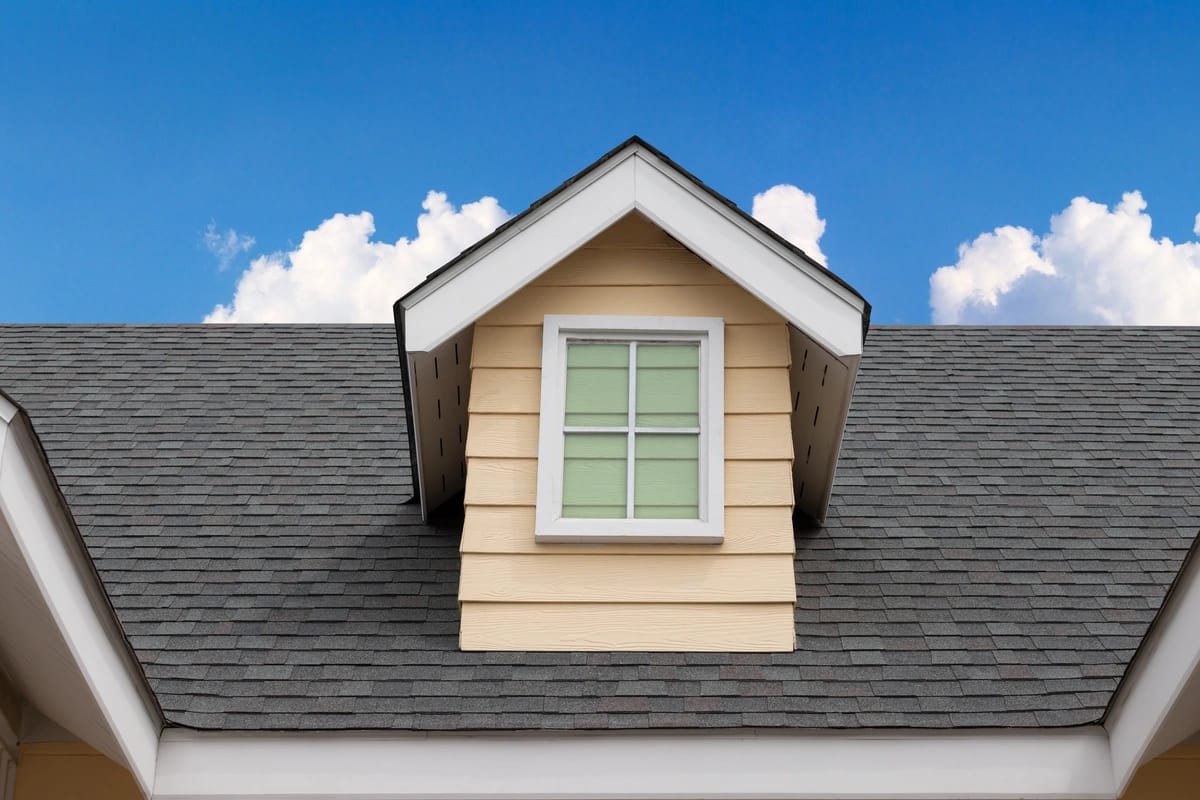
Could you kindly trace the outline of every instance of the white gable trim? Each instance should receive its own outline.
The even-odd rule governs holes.
[[[1200,555],[1194,553],[1181,572],[1157,619],[1142,644],[1118,691],[1105,724],[1110,734],[1115,785],[1123,792],[1139,766],[1186,739],[1200,729]]]
[[[66,703],[68,708],[79,710],[93,703],[98,710],[101,728],[90,726],[85,717],[78,717],[88,729],[71,731],[128,768],[145,796],[151,793],[161,726],[157,711],[123,642],[118,628],[66,512],[61,505],[54,480],[46,466],[28,418],[0,396],[0,535],[11,537],[9,549],[20,553],[19,560],[0,563],[0,581],[17,586],[49,611],[49,620],[28,619],[28,626],[39,626],[38,636],[48,643],[62,641],[74,664],[56,667],[75,671],[77,682],[49,687],[45,705]],[[38,658],[47,656],[26,647],[6,654],[12,662],[33,659],[27,666],[36,673]],[[38,706],[40,698],[30,692],[25,698]],[[67,727],[71,721],[55,720]]]
[[[790,251],[688,177],[637,143],[583,176],[488,243],[403,300],[406,348],[411,352],[428,352],[473,322],[630,211],[637,210],[745,288],[839,358],[862,354],[865,303],[823,270]]]

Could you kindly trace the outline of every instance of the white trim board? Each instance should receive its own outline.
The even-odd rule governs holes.
[[[623,151],[598,166],[514,225],[400,302],[404,307],[406,348],[411,352],[428,352],[469,325],[630,211],[639,211],[840,358],[862,354],[865,303],[822,269],[780,246],[773,238],[712,197],[710,192],[636,142]]]
[[[536,538],[542,542],[662,542],[721,543],[724,535],[725,494],[724,489],[724,322],[718,317],[651,317],[596,315],[546,315],[544,319],[537,479]],[[614,338],[620,340],[657,339],[696,342],[700,344],[700,471],[699,480],[701,519],[692,520],[633,519],[632,514],[634,473],[630,468],[626,500],[631,513],[627,519],[561,519],[564,449],[563,417],[566,389],[566,346],[569,338],[587,339]],[[635,426],[636,362],[631,356],[627,434],[629,438],[628,456],[632,465]]]
[[[7,653],[15,680],[24,675],[23,695],[33,704],[65,728],[129,768],[140,789],[149,797],[154,775],[161,722],[141,675],[124,645],[118,627],[60,499],[53,478],[45,464],[33,429],[25,415],[19,412],[0,425],[0,528],[5,552],[19,554],[12,560],[0,560],[0,580],[22,592],[32,616],[15,629],[17,635],[40,636],[41,647]],[[46,665],[38,660],[57,653],[67,654],[52,666],[61,681],[48,686]]]
[[[1129,668],[1113,702],[1105,725],[1109,732],[1115,783],[1123,792],[1140,765],[1185,740],[1200,730],[1200,555],[1194,554],[1182,570],[1170,595]]]
[[[368,735],[209,735],[171,730],[164,734],[154,795],[156,800],[287,799],[399,800],[403,798],[477,798],[587,800],[602,798],[710,799],[775,798],[846,800],[853,798],[959,800],[982,798],[1028,798],[1032,800],[1096,800],[1113,798],[1106,739],[1099,727],[1067,732],[1018,733],[795,735],[752,734],[470,735],[391,737]]]

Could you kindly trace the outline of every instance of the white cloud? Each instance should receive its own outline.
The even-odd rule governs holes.
[[[250,250],[254,245],[256,239],[252,236],[239,234],[236,230],[231,228],[223,232],[219,231],[214,222],[210,222],[203,235],[202,241],[205,248],[218,259],[219,270],[223,271],[229,267],[234,258],[241,253]]]
[[[298,248],[285,252],[256,258],[240,278],[231,304],[216,306],[204,322],[380,322],[392,320],[392,304],[429,273],[496,228],[510,216],[493,197],[485,197],[456,209],[442,192],[429,191],[422,205],[424,212],[417,218],[417,235],[414,239],[402,238],[394,243],[371,241],[376,228],[372,213],[336,214],[305,233]]]
[[[930,301],[934,323],[1188,324],[1200,324],[1200,242],[1173,243],[1169,238],[1153,239],[1146,203],[1139,191],[1127,192],[1114,208],[1077,196],[1066,209],[1050,218],[1049,232],[1039,237],[1027,228],[1004,226],[959,246],[957,264],[940,267],[930,276]],[[1200,236],[1200,214],[1194,231]]]
[[[827,260],[819,246],[819,241],[825,230],[826,222],[818,216],[816,197],[791,184],[778,184],[754,196],[751,213],[753,217],[805,252],[809,256],[823,264],[827,264]]]

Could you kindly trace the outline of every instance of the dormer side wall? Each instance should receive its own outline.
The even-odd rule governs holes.
[[[794,561],[791,408],[789,382],[790,349],[786,322],[777,313],[639,215],[625,217],[487,314],[475,325],[466,451],[467,465],[460,593],[462,649],[472,650],[789,651],[794,647]],[[723,544],[545,544],[534,541],[543,321],[546,314],[575,314],[721,317],[725,323],[725,538]]]

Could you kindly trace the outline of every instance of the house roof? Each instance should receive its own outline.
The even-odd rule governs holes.
[[[457,650],[457,520],[424,525],[414,504],[394,330],[391,326],[0,326],[0,386],[27,408],[117,614],[170,724],[210,729],[556,729],[761,727],[947,727],[1079,725],[1099,720],[1200,528],[1200,378],[1198,329],[875,328],[864,354],[826,525],[797,532],[797,650],[786,654],[642,653],[468,653]]]

